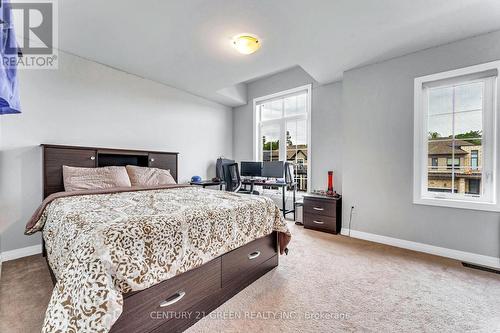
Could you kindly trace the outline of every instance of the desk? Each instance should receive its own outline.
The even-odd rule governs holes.
[[[191,182],[188,184],[192,185],[201,186],[204,188],[206,188],[208,186],[216,186],[218,185],[221,191],[224,183],[225,182],[221,181],[203,180],[202,181],[196,182]]]
[[[242,180],[242,185],[248,185],[252,186],[252,191],[254,186],[263,186],[282,187],[282,207],[281,211],[283,211],[283,215],[286,219],[286,214],[293,213],[294,215],[294,221],[295,219],[295,214],[296,194],[297,184],[296,182],[288,184],[284,183],[266,182],[262,180]],[[292,209],[286,211],[286,193],[287,187],[293,187],[293,198]]]

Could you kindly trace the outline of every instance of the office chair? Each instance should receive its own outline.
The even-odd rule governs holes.
[[[227,164],[223,166],[224,180],[226,187],[226,191],[243,193],[250,194],[254,194],[259,195],[259,191],[253,191],[254,185],[252,182],[250,190],[241,189],[242,183],[239,171],[238,163],[230,163],[232,164]]]
[[[290,162],[286,162],[285,165],[285,183],[291,185],[295,182],[294,175],[294,164]]]
[[[223,169],[224,179],[226,191],[233,192],[238,192],[240,189],[242,185],[241,179],[240,177],[239,168],[237,163],[230,163],[232,164],[227,164],[223,165]]]
[[[225,165],[235,163],[235,161],[221,157],[217,159],[216,164],[216,178],[220,181],[224,181],[224,167]]]
[[[297,184],[294,177],[294,171],[295,167],[294,163],[289,162],[285,162],[285,181],[288,186],[288,189],[292,188],[294,199],[295,205],[294,203],[293,220],[294,220],[296,225],[303,225],[303,223],[301,222],[296,221],[296,211],[298,207],[303,207],[303,201],[295,201],[295,195]]]

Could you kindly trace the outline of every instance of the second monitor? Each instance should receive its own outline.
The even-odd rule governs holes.
[[[275,178],[284,178],[284,162],[282,161],[268,161],[270,162],[265,162],[263,163],[262,172],[262,177]]]
[[[241,165],[241,175],[245,177],[261,177],[262,173],[262,162],[243,162],[242,160]]]

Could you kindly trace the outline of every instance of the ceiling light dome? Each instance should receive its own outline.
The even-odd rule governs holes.
[[[242,34],[235,36],[233,39],[233,45],[237,51],[241,53],[246,55],[251,54],[257,51],[260,47],[260,42],[257,36],[250,34]]]

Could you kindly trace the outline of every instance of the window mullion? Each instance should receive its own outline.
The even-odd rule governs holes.
[[[282,106],[282,110],[281,108],[282,113],[281,114],[281,118],[284,118],[285,116],[285,103],[284,105],[285,98],[282,98],[281,100]]]
[[[452,194],[456,194],[455,189],[455,138],[455,127],[456,105],[456,100],[455,102],[456,94],[456,89],[457,88],[453,87],[452,102],[452,162],[451,160],[452,168],[452,177],[451,192]]]
[[[282,118],[278,118],[278,119],[267,120],[263,121],[260,122],[260,125],[265,125],[276,124],[280,124],[282,120]]]
[[[283,161],[284,160],[286,159],[286,120],[287,119],[283,118],[281,120],[281,126],[280,143],[281,141],[279,152],[279,160]]]
[[[258,159],[262,161],[263,161],[264,150],[263,137],[262,131],[263,125],[261,121],[258,125],[258,136],[259,154]]]
[[[480,160],[481,160],[480,165],[482,182],[480,192],[490,201],[495,199],[495,193],[493,193],[495,179],[494,170],[494,162],[496,158],[495,139],[495,116],[494,112],[495,108],[494,106],[495,98],[495,82],[492,78],[485,81],[483,88],[483,125],[483,134],[481,139],[482,149],[481,159],[478,157],[478,165]]]

